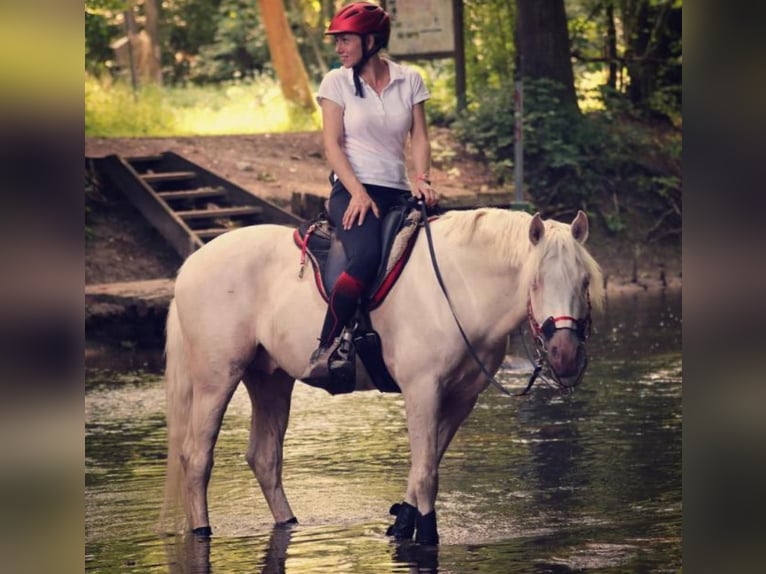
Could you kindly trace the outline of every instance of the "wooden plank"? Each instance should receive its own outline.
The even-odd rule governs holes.
[[[208,198],[225,196],[228,192],[222,188],[201,188],[197,189],[176,191],[158,192],[157,195],[165,200],[186,199]]]
[[[263,211],[261,207],[253,206],[240,206],[236,207],[231,207],[214,209],[200,210],[176,211],[177,216],[184,220],[227,217],[234,217],[239,216],[261,214]]]
[[[193,169],[197,171],[200,184],[212,187],[220,186],[227,189],[229,198],[235,203],[261,206],[263,210],[263,218],[264,222],[294,226],[299,225],[304,219],[280,207],[229,181],[173,152],[163,152],[164,163],[162,164],[173,170],[189,170]]]
[[[237,228],[227,228],[223,227],[222,228],[218,228],[198,229],[192,231],[202,240],[211,239]]]
[[[162,154],[146,154],[148,155],[132,156],[124,158],[126,161],[132,165],[136,163],[141,163],[158,162],[163,160]]]
[[[136,207],[184,259],[205,243],[195,236],[186,224],[164,202],[159,200],[155,191],[143,181],[135,170],[125,159],[120,156],[114,154],[98,160],[97,168],[112,185],[121,190]]]
[[[198,175],[192,171],[180,171],[178,172],[170,172],[148,173],[140,174],[140,178],[147,183],[152,183],[168,181],[179,181],[195,179]]]

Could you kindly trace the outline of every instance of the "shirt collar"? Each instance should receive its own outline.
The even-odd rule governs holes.
[[[386,62],[388,64],[391,83],[404,79],[404,74],[402,66],[394,62],[387,58],[383,58]],[[342,68],[343,71],[348,82],[353,86],[353,68]]]

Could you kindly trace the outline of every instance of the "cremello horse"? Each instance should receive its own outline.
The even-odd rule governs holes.
[[[318,336],[326,307],[310,274],[298,278],[300,254],[292,239],[293,228],[273,225],[259,225],[228,232],[190,255],[179,271],[167,320],[166,371],[168,450],[165,510],[178,501],[185,511],[185,527],[198,534],[210,535],[207,494],[215,445],[225,410],[240,381],[246,386],[253,406],[247,458],[277,524],[296,522],[282,486],[283,440],[286,432],[295,378],[304,372]],[[589,319],[591,304],[598,307],[603,301],[603,283],[599,266],[583,246],[588,234],[588,217],[580,211],[570,225],[523,213],[486,208],[463,212],[449,212],[430,224],[439,268],[462,328],[487,371],[495,373],[503,360],[510,333],[528,318],[535,329],[544,324],[545,351],[552,372],[564,387],[577,383],[587,363],[580,325]],[[407,266],[382,305],[371,313],[372,324],[382,338],[385,364],[403,391],[411,457],[406,493],[390,534],[426,544],[438,543],[435,510],[439,464],[454,435],[489,382],[466,346],[435,276],[425,234],[420,233]],[[357,388],[369,388],[366,373],[359,367]]]

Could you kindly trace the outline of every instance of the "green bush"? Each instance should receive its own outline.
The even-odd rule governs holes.
[[[164,102],[161,89],[152,86],[144,88],[134,94],[130,86],[119,82],[112,82],[107,75],[100,79],[86,74],[85,83],[85,135],[90,136],[149,136],[172,135],[175,123],[172,110]]]
[[[525,184],[527,197],[546,216],[573,215],[578,208],[597,214],[608,232],[621,233],[627,229],[623,216],[626,204],[636,205],[644,201],[651,216],[674,218],[680,228],[680,134],[657,140],[651,126],[636,120],[624,99],[609,93],[604,110],[581,114],[562,106],[557,96],[558,86],[549,80],[525,80],[524,85],[524,115],[523,119]],[[488,163],[499,186],[509,185],[513,180],[514,156],[514,107],[512,86],[487,92],[463,112],[453,126],[457,136],[473,154]]]

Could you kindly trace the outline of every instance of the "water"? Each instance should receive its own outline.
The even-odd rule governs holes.
[[[402,499],[408,468],[408,452],[401,397],[368,392],[336,397],[304,385],[297,384],[285,447],[284,485],[300,524],[292,529],[275,529],[259,488],[244,459],[249,429],[249,401],[243,388],[236,393],[227,412],[218,443],[209,499],[214,538],[206,541],[188,537],[161,537],[153,532],[161,503],[165,453],[164,398],[159,356],[131,357],[126,365],[119,356],[90,361],[86,395],[86,571],[95,572],[403,573],[418,572],[466,573],[527,572],[533,573],[596,572],[678,572],[681,567],[681,475],[682,383],[680,292],[613,299],[604,314],[595,316],[588,373],[576,393],[564,396],[540,386],[526,399],[510,399],[489,388],[456,437],[442,463],[437,504],[441,542],[437,550],[390,542],[385,536],[389,505]],[[497,375],[508,386],[519,390],[526,382],[522,360]]]

